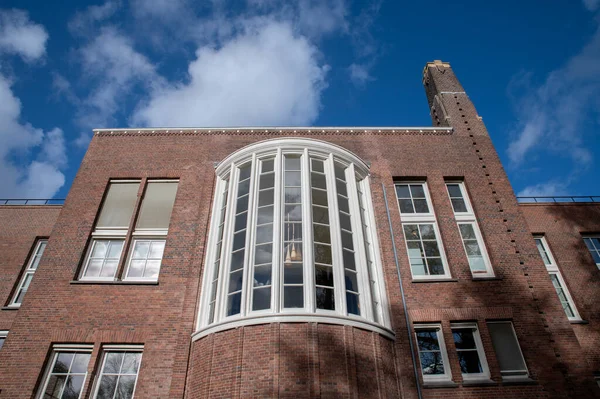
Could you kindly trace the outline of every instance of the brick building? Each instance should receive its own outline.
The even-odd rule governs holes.
[[[0,398],[128,398],[269,397],[482,398],[600,398],[596,377],[600,371],[600,238],[600,203],[519,204],[481,119],[447,62],[428,62],[422,75],[434,127],[351,127],[187,129],[97,129],[64,205],[0,205],[0,292],[4,305],[0,313]]]

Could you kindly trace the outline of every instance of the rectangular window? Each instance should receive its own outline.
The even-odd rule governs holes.
[[[290,154],[284,156],[284,222],[282,256],[284,260],[283,277],[283,308],[304,308],[304,275],[302,239],[303,222],[302,195],[302,159],[300,155]],[[316,203],[323,204],[326,197],[318,190],[312,190],[312,199],[317,199]],[[318,258],[332,256],[325,251]]]
[[[476,323],[453,323],[451,326],[453,337],[458,357],[462,375],[464,380],[475,379],[489,379],[489,369],[487,363],[483,346]]]
[[[583,238],[585,243],[589,250],[595,262],[597,267],[600,269],[600,236],[589,236]]]
[[[451,202],[463,245],[473,277],[493,277],[494,275],[490,260],[472,207],[467,194],[464,182],[453,181],[445,183]]]
[[[133,248],[126,277],[127,280],[157,280],[163,255],[165,244],[165,239],[135,239],[133,243]]]
[[[437,324],[429,324],[427,325],[415,325],[415,332],[417,345],[423,378],[424,382],[433,381],[446,381],[451,379],[451,374],[442,332],[441,325]]]
[[[140,366],[142,354],[142,348],[133,348],[105,347],[104,352],[101,370],[97,383],[94,398],[105,399],[112,398],[128,399],[133,398]]]
[[[17,307],[20,306],[32,280],[47,245],[47,239],[41,239],[36,242],[34,250],[29,260],[28,260],[26,268],[20,281],[17,289],[9,306]]]
[[[534,236],[534,239],[539,252],[550,276],[550,278],[558,296],[562,306],[569,320],[581,320],[570,293],[567,288],[566,284],[555,260],[550,250],[547,242],[544,236]]]
[[[8,331],[0,331],[0,350],[4,344],[5,341],[8,334]]]
[[[400,182],[395,184],[396,192],[403,225],[403,231],[412,273],[414,279],[446,278],[450,276],[436,220],[427,187],[426,182]]]
[[[88,371],[88,366],[91,355],[92,346],[77,347],[73,347],[69,345],[61,346],[56,345],[54,348],[42,387],[41,393],[39,397],[43,399],[67,399],[80,398],[82,395],[82,389],[86,379]]]
[[[487,324],[503,379],[510,379],[527,377],[528,373],[524,358],[514,330],[512,322],[508,321],[490,321]]]

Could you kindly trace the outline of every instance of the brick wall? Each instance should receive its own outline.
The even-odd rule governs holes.
[[[582,238],[582,234],[591,233],[600,233],[600,204],[521,204],[521,209],[527,221],[530,231],[535,234],[543,234],[553,255],[582,319],[589,324],[572,324],[573,328],[590,366],[596,373],[600,373],[600,304],[598,300],[600,296],[600,272]]]

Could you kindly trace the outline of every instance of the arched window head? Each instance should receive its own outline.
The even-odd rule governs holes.
[[[355,325],[375,330],[390,335],[378,248],[370,195],[368,166],[357,156],[340,147],[317,140],[291,138],[264,141],[246,147],[228,156],[216,167],[217,183],[206,259],[197,337],[216,331],[238,326],[276,321],[312,321]]]

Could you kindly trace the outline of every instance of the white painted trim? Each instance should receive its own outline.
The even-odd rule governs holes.
[[[137,351],[143,351],[144,347],[144,344],[106,344],[102,345],[102,350],[107,351],[132,351],[130,352]]]
[[[123,256],[123,252],[126,250],[125,245],[125,238],[123,237],[105,236],[107,237],[103,237],[93,238],[88,246],[84,266],[81,271],[79,278],[79,280],[84,281],[116,281],[117,279],[116,274],[118,270],[118,263],[117,265],[117,269],[115,269],[115,274],[111,277],[102,277],[84,276],[88,268],[91,257],[96,241],[123,241],[123,244],[119,258],[116,262],[120,262],[121,257]]]
[[[40,389],[36,395],[36,398],[41,399],[44,397],[50,378],[51,373],[60,352],[79,352],[92,354],[93,349],[93,345],[87,344],[88,345],[68,344],[55,344],[52,348],[52,352],[50,360],[44,368],[44,377],[43,382],[40,386]],[[80,398],[82,397],[84,392],[83,388],[89,375],[89,360],[88,363],[79,397]],[[81,375],[83,373],[77,373],[77,375]],[[66,374],[65,372],[60,374]],[[63,386],[62,390],[64,390]]]
[[[192,340],[195,341],[213,333],[246,326],[275,323],[316,323],[342,325],[350,326],[376,332],[390,339],[395,340],[395,334],[392,330],[375,323],[362,319],[350,317],[346,317],[331,313],[325,314],[288,313],[286,314],[276,314],[249,316],[235,320],[225,320],[219,323],[216,323],[195,332],[192,336]]]
[[[38,239],[35,243],[35,247],[33,251],[30,255],[27,261],[27,265],[23,272],[16,290],[15,291],[12,299],[10,302],[9,307],[13,307],[18,308],[21,306],[21,303],[16,303],[19,294],[22,289],[28,275],[32,275],[32,282],[37,269],[32,269],[33,263],[43,243],[45,243],[44,252],[46,248],[48,243],[48,239]],[[40,262],[43,255],[43,251],[40,255]]]
[[[139,378],[139,372],[141,367],[143,355],[143,345],[103,345],[101,349],[102,351],[102,361],[96,377],[93,383],[93,387],[92,391],[93,393],[92,397],[95,398],[97,397],[102,377],[107,356],[108,352],[117,352],[121,351],[128,352],[140,352],[140,363],[139,363],[133,390],[132,394],[132,398],[136,397],[135,396],[135,392]],[[114,396],[116,396],[117,391],[115,391]],[[119,373],[118,376],[123,375]]]
[[[452,373],[445,343],[442,327],[441,323],[430,323],[428,324],[413,324],[414,329],[416,348],[419,359],[419,363],[421,367],[421,375],[424,382],[452,381]],[[423,366],[420,360],[420,352],[418,344],[418,338],[416,334],[418,329],[436,329],[438,343],[442,357],[445,372],[441,375],[427,375],[423,374]]]
[[[476,322],[469,323],[451,323],[451,330],[455,328],[470,328],[474,329],[473,336],[481,367],[482,367],[482,373],[462,373],[463,380],[467,381],[482,380],[488,380],[490,377],[490,373],[489,366],[486,359],[485,352],[479,331],[478,326]]]

